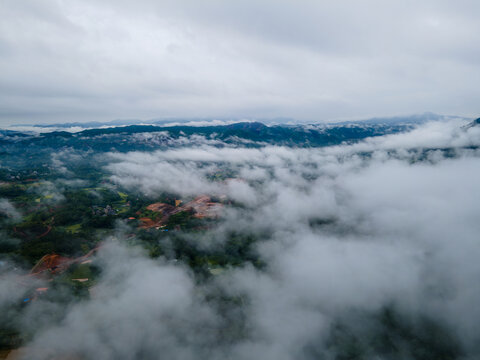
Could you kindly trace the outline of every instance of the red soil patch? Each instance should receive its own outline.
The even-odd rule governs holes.
[[[73,261],[71,258],[63,257],[59,255],[55,254],[49,254],[51,255],[46,255],[40,259],[38,263],[31,269],[31,274],[34,275],[44,272],[48,270],[52,273],[58,273],[62,272],[68,268]]]
[[[175,207],[165,203],[155,203],[147,206],[147,210],[153,211],[161,214],[162,218],[158,221],[155,221],[149,218],[142,218],[138,219],[143,223],[138,227],[143,228],[159,227],[167,223],[170,216],[183,211],[190,211],[194,213],[193,217],[201,219],[206,218],[212,219],[220,217],[223,207],[221,203],[212,202],[210,197],[206,195],[201,195],[184,205]]]
[[[55,254],[48,254],[42,257],[32,269],[29,276],[33,276],[37,277],[42,275],[46,273],[53,274],[58,274],[63,272],[69,268],[72,264],[77,263],[84,263],[94,254],[100,249],[102,245],[99,246],[91,250],[85,255],[77,258],[73,258],[63,257],[59,255]]]
[[[151,219],[149,218],[143,217],[145,218],[140,218],[141,223],[139,227],[142,228],[146,228],[144,229],[150,228],[156,226],[157,223]]]
[[[196,198],[192,201],[186,204],[184,208],[189,208],[193,209],[195,218],[218,218],[222,211],[223,205],[219,203],[211,202],[211,197],[203,195]]]
[[[161,213],[161,214],[170,215],[174,210],[175,212],[175,207],[165,203],[155,203],[147,206],[147,210],[148,210]]]

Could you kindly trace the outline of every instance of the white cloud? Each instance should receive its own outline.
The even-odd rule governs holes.
[[[10,221],[15,222],[21,219],[22,215],[20,213],[8,199],[4,199],[0,198],[0,214],[2,214],[8,217]]]
[[[110,154],[113,179],[123,185],[153,194],[166,189],[190,196],[200,192],[226,192],[244,203],[244,207],[229,209],[220,225],[205,236],[194,234],[192,241],[199,246],[219,246],[229,230],[263,235],[256,248],[266,266],[260,270],[249,265],[230,268],[207,283],[195,282],[188,268],[150,259],[117,245],[109,245],[98,255],[105,266],[98,294],[91,301],[74,305],[63,322],[39,333],[33,343],[33,354],[38,354],[36,346],[103,359],[172,357],[182,359],[204,358],[261,359],[311,359],[304,349],[312,344],[333,357],[335,350],[327,347],[331,326],[341,317],[364,331],[375,331],[375,322],[356,324],[354,313],[369,314],[374,318],[387,306],[394,306],[406,322],[413,318],[412,332],[425,315],[446,328],[451,339],[459,341],[467,357],[478,357],[479,310],[480,289],[478,285],[480,248],[478,244],[480,201],[477,180],[480,173],[480,158],[478,152],[456,147],[454,157],[435,149],[457,145],[480,145],[475,128],[459,129],[457,124],[428,124],[408,134],[398,134],[347,146],[301,149],[269,146],[261,149],[221,148],[205,145],[192,148],[144,153]],[[241,299],[242,305],[237,320],[243,319],[246,333],[227,343],[221,341],[226,319],[207,295],[212,289]],[[246,175],[244,181],[210,182],[204,175],[222,166]],[[424,151],[434,151],[434,160],[417,161]],[[400,347],[414,346],[402,342]]]

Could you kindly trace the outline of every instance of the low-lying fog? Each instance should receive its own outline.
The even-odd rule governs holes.
[[[478,188],[480,177],[480,129],[456,121],[429,123],[409,133],[373,138],[357,144],[320,148],[263,147],[258,149],[204,145],[154,152],[109,153],[108,171],[114,183],[153,197],[162,190],[186,196],[202,194],[226,196],[239,206],[227,206],[219,225],[207,234],[190,239],[201,247],[213,247],[221,243],[223,234],[230,230],[260,234],[257,250],[265,266],[260,268],[249,265],[229,269],[205,283],[198,282],[186,265],[148,257],[140,250],[125,246],[122,240],[128,230],[119,225],[116,237],[97,254],[104,271],[93,299],[71,305],[65,317],[53,325],[46,322],[25,350],[24,359],[50,359],[52,353],[78,354],[79,358],[98,359],[354,359],[424,359],[421,350],[430,345],[438,348],[437,359],[474,359],[480,357],[480,192]],[[45,313],[54,314],[56,305],[47,301],[36,301],[19,321],[27,330],[32,322],[38,325]],[[1,284],[0,307],[21,296],[13,290],[10,277],[4,277]],[[206,175],[218,168],[231,170],[232,178],[225,181],[209,181]],[[209,300],[212,294],[239,299],[235,306]],[[0,202],[0,206],[10,209],[9,204]],[[242,329],[232,330],[232,322]],[[396,350],[385,349],[386,343]]]

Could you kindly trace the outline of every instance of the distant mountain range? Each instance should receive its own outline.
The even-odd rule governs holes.
[[[282,125],[268,126],[259,122],[243,122],[228,125],[214,126],[172,126],[134,125],[84,130],[76,133],[64,131],[56,131],[38,134],[4,130],[0,131],[0,145],[20,145],[25,148],[35,146],[54,148],[67,147],[105,151],[115,150],[120,151],[141,150],[169,147],[181,144],[193,144],[204,141],[231,144],[241,144],[247,146],[262,146],[267,144],[308,147],[325,146],[357,141],[369,137],[408,131],[413,128],[415,124],[360,124],[324,125]]]
[[[164,119],[152,119],[148,120],[130,119],[119,119],[110,121],[102,122],[97,121],[85,122],[53,123],[55,124],[26,124],[12,125],[12,127],[23,127],[46,128],[81,128],[88,129],[93,128],[112,127],[134,125],[143,125],[166,126],[180,125],[195,126],[211,123],[211,125],[221,125],[242,122],[248,122],[244,119],[240,118],[235,119],[229,118],[168,118]],[[279,117],[278,118],[258,119],[256,121],[268,124],[282,124],[295,123],[295,120],[291,118]]]
[[[268,144],[301,147],[320,147],[354,142],[367,138],[408,131],[427,121],[444,119],[432,114],[428,117],[424,116],[414,116],[406,118],[374,119],[361,122],[347,122],[332,124],[291,125],[274,125],[268,126],[260,122],[241,122],[227,125],[195,126],[178,125],[174,126],[134,125],[89,129],[74,133],[66,131],[55,131],[43,133],[37,133],[6,130],[0,130],[0,145],[4,151],[11,147],[19,147],[23,149],[46,148],[58,149],[67,148],[101,151],[117,151],[152,150],[178,146],[199,145],[205,143],[216,146],[235,145],[254,147],[264,146]],[[476,119],[467,126],[479,126],[480,120]]]
[[[148,120],[130,119],[121,119],[104,122],[95,121],[89,122],[77,122],[46,124],[31,124],[11,125],[15,127],[52,128],[53,129],[66,128],[64,129],[79,128],[86,129],[135,125],[172,126],[176,126],[183,125],[187,126],[228,125],[234,123],[247,122],[246,120],[241,118],[166,118],[164,119],[152,119]],[[312,124],[333,125],[362,124],[417,124],[444,119],[449,117],[429,112],[421,114],[417,114],[405,116],[387,117],[379,117],[360,120],[325,122],[319,123],[315,122]],[[275,118],[257,119],[248,122],[259,122],[269,125],[307,125],[303,122],[299,122],[292,118],[281,117]]]

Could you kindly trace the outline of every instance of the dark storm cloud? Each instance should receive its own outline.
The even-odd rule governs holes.
[[[0,42],[0,115],[2,123],[37,122],[123,118],[147,118],[170,116],[290,116],[301,119],[318,120],[332,118],[432,111],[472,116],[477,112],[476,85],[480,79],[478,40],[479,28],[477,16],[480,11],[478,3],[474,1],[343,1],[228,1],[136,1],[21,1],[6,0],[1,3]]]

